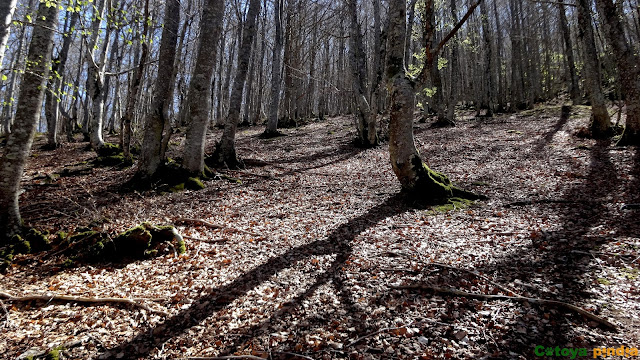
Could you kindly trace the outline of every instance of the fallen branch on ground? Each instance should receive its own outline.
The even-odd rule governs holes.
[[[260,235],[255,233],[222,225],[211,223],[204,220],[199,219],[183,218],[174,219],[174,223],[178,223],[196,225],[204,226],[210,228],[215,229],[226,230],[245,234],[250,235],[255,237],[259,237]]]
[[[203,239],[190,236],[183,235],[182,237],[185,239],[186,239],[203,242],[208,243],[222,243],[227,242],[227,239]]]
[[[471,293],[449,288],[445,288],[421,284],[414,284],[416,285],[394,286],[390,288],[401,290],[429,290],[441,294],[474,298],[489,300],[510,300],[520,302],[528,302],[533,304],[552,306],[566,309],[580,314],[591,320],[596,322],[617,332],[617,326],[605,319],[595,315],[583,309],[571,304],[555,300],[551,300],[518,296],[495,295]]]
[[[149,311],[147,312],[158,314],[164,316],[168,316],[168,313],[163,311],[155,310],[144,304],[131,299],[121,298],[102,298],[78,296],[62,295],[53,294],[49,295],[36,295],[14,296],[3,291],[0,291],[0,298],[13,302],[44,301],[55,301],[71,303],[73,302],[87,304],[109,303],[130,305]]]

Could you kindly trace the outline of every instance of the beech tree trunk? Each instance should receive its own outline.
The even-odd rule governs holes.
[[[350,21],[350,48],[349,52],[350,60],[350,65],[352,72],[352,87],[356,104],[357,128],[357,143],[362,146],[367,147],[375,147],[378,143],[376,120],[377,114],[372,112],[368,99],[369,93],[366,86],[366,56],[364,52],[362,36],[358,22],[357,13],[357,0],[348,0],[347,4],[349,11]]]
[[[413,117],[415,106],[415,82],[405,73],[404,56],[404,46],[406,38],[406,1],[390,1],[389,6],[390,25],[389,32],[389,41],[390,45],[387,68],[387,72],[391,99],[389,135],[389,149],[392,168],[404,191],[414,195],[414,199],[429,202],[442,202],[454,196],[473,197],[473,194],[460,190],[453,186],[446,176],[430,169],[422,160],[414,143],[413,128]],[[431,48],[427,46],[427,51]]]
[[[149,112],[146,116],[144,138],[139,167],[136,175],[142,179],[148,179],[154,176],[156,172],[164,160],[164,156],[162,144],[163,133],[165,129],[165,122],[169,104],[170,104],[171,86],[169,81],[161,81],[164,79],[171,79],[174,68],[174,64],[180,18],[180,3],[177,1],[167,1],[165,4],[164,25],[159,52],[159,59],[157,79],[153,93],[154,95]]]
[[[94,19],[92,23],[91,34],[91,41],[86,53],[88,58],[87,92],[91,99],[91,115],[89,119],[89,138],[91,145],[94,150],[98,150],[104,146],[104,142],[102,132],[103,128],[104,108],[105,95],[104,92],[104,70],[109,44],[109,27],[107,27],[107,33],[105,37],[101,51],[96,51],[100,30],[100,25],[105,14],[105,10],[110,12],[110,0],[102,0],[94,9]]]
[[[214,154],[214,162],[220,165],[225,165],[230,168],[237,168],[240,164],[236,154],[235,137],[240,117],[240,113],[242,102],[242,96],[246,80],[253,41],[256,31],[256,21],[260,11],[261,5],[261,0],[250,0],[248,11],[242,34],[242,39],[238,55],[238,63],[236,75],[232,92],[230,98],[229,114],[225,122],[222,136]]]
[[[191,80],[188,101],[191,116],[189,128],[186,135],[182,166],[189,172],[195,174],[201,174],[204,170],[204,160],[205,142],[209,119],[209,112],[212,106],[211,95],[213,91],[212,82],[222,28],[224,9],[224,0],[207,0],[203,11],[200,29],[201,38],[199,44],[194,73]]]
[[[603,93],[601,87],[601,80],[600,67],[595,42],[592,25],[591,6],[591,2],[587,0],[576,0],[578,16],[578,21],[579,29],[578,36],[583,46],[584,62],[584,74],[592,110],[591,121],[590,127],[592,136],[596,138],[603,138],[611,135],[611,124]]]
[[[18,202],[20,181],[22,177],[25,164],[31,148],[37,124],[41,113],[46,81],[49,75],[55,28],[57,27],[58,6],[48,6],[42,1],[39,6],[31,41],[27,57],[27,70],[24,75],[19,95],[14,127],[12,132],[8,136],[7,143],[4,149],[4,155],[0,161],[0,244],[7,240],[13,235],[21,232],[22,223]]]
[[[266,128],[263,134],[266,137],[270,137],[278,135],[280,134],[277,130],[278,120],[278,112],[280,101],[280,94],[282,79],[281,69],[282,67],[282,52],[284,40],[282,32],[282,0],[274,0],[274,11],[275,35],[273,53],[271,87],[271,102],[269,107],[269,111]]]
[[[596,4],[601,17],[604,22],[604,32],[608,42],[611,47],[618,69],[620,84],[625,97],[626,113],[626,124],[624,132],[618,144],[619,146],[634,145],[640,145],[640,73],[638,57],[633,52],[626,39],[623,25],[620,19],[623,18],[619,13],[615,3],[611,0],[596,0]]]
[[[10,32],[10,27],[14,11],[15,11],[17,0],[3,0],[0,4],[0,68],[2,68],[3,59]]]

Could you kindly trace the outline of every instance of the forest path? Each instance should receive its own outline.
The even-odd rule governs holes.
[[[60,173],[65,165],[81,166],[94,155],[73,143],[52,152],[35,151],[27,167],[21,204],[27,224],[55,231],[87,226],[114,233],[144,222],[169,223],[178,218],[197,218],[262,235],[258,236],[190,225],[177,227],[183,234],[202,239],[227,239],[219,244],[189,240],[185,256],[168,256],[121,265],[97,264],[64,269],[54,262],[14,267],[0,277],[1,289],[16,294],[52,292],[86,296],[161,299],[148,305],[170,312],[167,318],[131,308],[104,306],[81,307],[58,304],[18,304],[7,308],[0,347],[10,359],[33,347],[44,349],[89,335],[90,341],[67,351],[69,357],[170,358],[240,354],[292,358],[291,352],[313,358],[535,358],[534,346],[585,348],[640,345],[640,226],[636,209],[623,208],[625,204],[640,204],[640,152],[633,148],[616,148],[610,143],[577,138],[573,133],[589,121],[586,107],[575,107],[564,117],[560,106],[549,105],[530,111],[487,119],[461,119],[453,129],[429,129],[427,124],[416,124],[417,146],[430,165],[466,189],[489,196],[489,200],[453,211],[408,208],[397,194],[399,187],[390,168],[387,147],[363,150],[351,146],[353,120],[345,116],[284,131],[289,136],[268,140],[258,138],[261,128],[242,129],[238,141],[239,153],[249,164],[245,171],[227,171],[242,184],[224,180],[206,181],[207,189],[173,194],[119,193],[118,187],[133,169],[95,168],[91,173],[48,179],[42,175]],[[485,294],[503,293],[485,279],[455,268],[473,270],[521,295],[570,302],[618,324],[621,332],[614,334],[577,315],[553,308],[505,301],[489,301],[394,289],[390,286],[420,283]],[[170,153],[178,154],[180,138],[174,139]]]

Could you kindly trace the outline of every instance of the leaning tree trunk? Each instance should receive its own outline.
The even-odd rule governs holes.
[[[165,4],[164,27],[159,52],[159,60],[157,78],[153,92],[154,96],[149,113],[146,115],[145,124],[145,130],[140,162],[136,176],[144,180],[152,178],[164,160],[164,153],[162,153],[162,144],[163,132],[165,129],[165,118],[170,102],[171,86],[169,81],[162,81],[165,79],[171,79],[175,57],[179,25],[180,21],[180,3],[177,1],[167,1]]]
[[[256,21],[260,11],[261,5],[261,0],[251,0],[244,25],[241,42],[238,55],[238,63],[236,75],[230,99],[230,104],[229,113],[225,123],[222,136],[216,148],[213,158],[214,162],[218,165],[225,165],[230,168],[237,168],[240,164],[236,154],[235,137],[240,117],[240,113],[242,102],[242,97],[248,70],[252,44],[256,31]]]
[[[18,99],[14,128],[11,134],[9,134],[3,157],[0,161],[0,245],[13,235],[20,233],[22,225],[18,202],[20,181],[22,177],[25,164],[32,145],[37,123],[40,117],[46,81],[48,77],[55,30],[57,26],[58,6],[48,6],[43,1],[39,6],[31,41],[27,57],[27,70],[24,75]]]
[[[10,31],[10,27],[14,11],[15,11],[17,0],[3,0],[0,4],[0,67],[1,69],[4,56],[6,45],[8,41]]]
[[[269,108],[267,123],[263,136],[268,137],[272,137],[280,134],[277,130],[278,120],[278,112],[280,100],[280,91],[282,79],[281,68],[281,63],[283,44],[284,40],[282,32],[282,0],[274,0],[275,32],[275,37],[273,51],[272,73],[271,84],[271,101]]]
[[[91,30],[91,41],[86,53],[88,66],[87,77],[87,93],[91,100],[91,113],[89,126],[88,133],[91,146],[96,151],[104,146],[104,142],[102,133],[104,112],[104,103],[105,99],[104,88],[104,71],[106,55],[108,51],[109,41],[109,27],[107,27],[107,33],[104,40],[103,46],[100,52],[96,51],[100,32],[100,25],[105,14],[105,11],[110,12],[110,0],[102,0],[94,9],[94,18]],[[99,59],[95,58],[99,55]]]
[[[188,105],[191,117],[185,143],[182,167],[191,173],[200,174],[204,171],[204,158],[205,142],[209,119],[209,114],[211,107],[212,81],[222,28],[224,9],[224,0],[207,0],[203,12],[200,28],[201,37],[196,60],[194,74],[191,81],[188,99]]]
[[[430,169],[422,160],[414,143],[413,128],[413,117],[415,106],[415,89],[414,81],[405,73],[404,60],[404,47],[406,36],[406,1],[390,1],[389,6],[390,25],[389,32],[389,41],[390,45],[387,68],[387,72],[391,99],[389,135],[389,148],[392,167],[404,191],[412,194],[416,199],[429,202],[441,202],[455,196],[468,197],[473,197],[473,194],[468,193],[453,186],[446,176]]]
[[[618,11],[615,3],[611,0],[596,0],[596,4],[601,17],[604,22],[604,32],[608,42],[613,52],[615,60],[617,64],[620,81],[625,98],[626,109],[626,124],[624,132],[618,144],[619,146],[634,145],[640,145],[640,71],[637,57],[633,54],[632,49],[626,41],[623,24],[620,20],[621,16]]]
[[[601,88],[601,81],[600,68],[592,25],[591,4],[590,0],[576,0],[579,30],[578,36],[582,43],[584,51],[584,72],[592,111],[590,128],[592,136],[596,138],[603,138],[611,135],[611,123],[609,114],[606,105],[604,95]]]

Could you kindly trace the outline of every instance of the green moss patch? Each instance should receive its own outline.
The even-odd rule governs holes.
[[[175,252],[180,254],[186,252],[186,246],[182,237],[173,226],[157,226],[147,223],[142,224],[115,235],[90,230],[78,232],[67,238],[61,245],[64,249],[63,253],[67,257],[60,266],[67,267],[73,266],[78,262],[121,262],[127,260],[143,259],[158,256]]]

